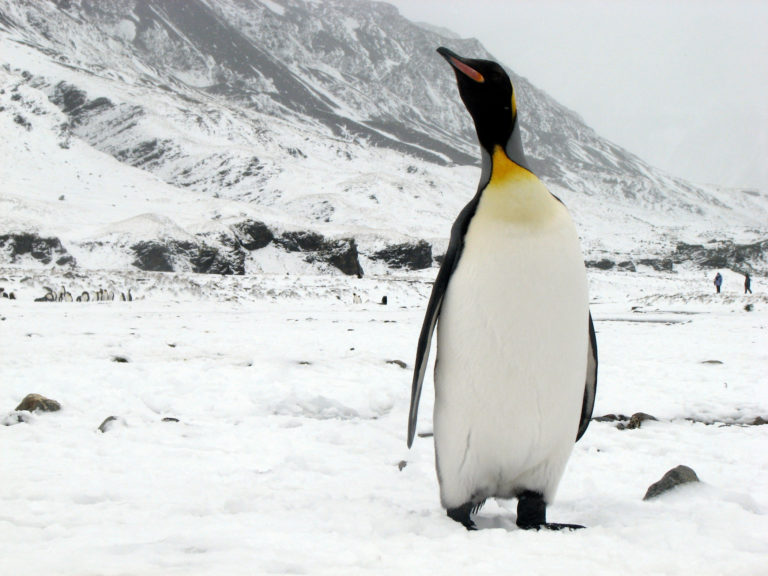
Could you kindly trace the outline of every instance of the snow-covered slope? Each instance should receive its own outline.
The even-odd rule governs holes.
[[[469,117],[459,101],[451,72],[433,50],[444,43],[465,54],[490,57],[476,40],[460,40],[406,21],[392,6],[375,2],[282,0],[278,2],[136,0],[43,2],[15,0],[0,5],[0,119],[3,129],[0,200],[8,208],[1,232],[36,229],[43,236],[58,236],[80,266],[129,265],[136,262],[136,243],[158,241],[170,252],[185,252],[190,270],[242,272],[274,261],[272,253],[243,249],[234,228],[246,221],[264,222],[275,235],[292,230],[311,230],[325,237],[327,245],[353,239],[364,269],[380,269],[374,255],[385,246],[427,239],[439,255],[453,217],[475,191],[477,149]],[[626,151],[600,138],[574,114],[513,72],[527,151],[536,170],[574,212],[590,259],[609,256],[619,263],[672,255],[678,241],[699,244],[724,238],[746,243],[764,239],[768,200],[766,193],[698,187],[657,171]],[[200,268],[189,254],[216,251],[220,265]]]

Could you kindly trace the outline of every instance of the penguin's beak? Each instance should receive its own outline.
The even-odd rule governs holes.
[[[437,51],[454,69],[478,83],[482,83],[486,80],[483,75],[468,64],[466,60],[445,47],[439,47]]]

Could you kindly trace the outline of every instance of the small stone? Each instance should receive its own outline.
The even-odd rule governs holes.
[[[401,460],[398,464],[398,468],[400,472],[401,471],[406,467],[407,463],[405,460]]]
[[[649,420],[652,421],[657,421],[657,419],[651,415],[639,412],[634,414],[630,417],[629,422],[626,427],[628,429],[637,429],[641,427],[642,422]]]
[[[722,365],[723,363],[722,361],[718,360],[706,360],[701,362],[703,364],[718,365]]]
[[[99,432],[105,433],[114,427],[115,423],[119,420],[116,416],[109,416],[104,420],[98,428]]]
[[[126,363],[130,362],[128,358],[123,356],[122,356],[117,355],[112,357],[112,361],[118,363]]]
[[[57,401],[47,398],[39,394],[31,393],[33,394],[28,394],[16,408],[15,411],[38,411],[51,412],[60,410],[61,406]]]
[[[162,420],[162,422],[179,422],[181,421],[177,418],[173,417],[164,417]]]
[[[26,423],[32,420],[31,414],[28,412],[21,412],[13,411],[3,418],[0,422],[3,426],[12,426],[21,423]]]
[[[403,369],[407,369],[407,365],[404,361],[395,359],[396,360],[387,360],[386,363],[389,364],[396,365]]]
[[[694,470],[687,466],[683,465],[678,466],[668,471],[660,480],[649,487],[643,499],[645,501],[656,497],[679,485],[692,482],[699,482],[699,479]]]
[[[621,414],[618,415],[610,413],[612,414],[607,414],[603,416],[593,418],[594,421],[603,422],[626,421],[630,419],[626,416]]]

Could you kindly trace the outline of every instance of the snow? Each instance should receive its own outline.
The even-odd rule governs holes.
[[[349,17],[345,17],[343,20],[344,26],[347,32],[350,36],[355,37],[357,31],[361,27],[359,22],[355,18]]]
[[[284,16],[285,12],[285,8],[281,5],[271,0],[258,0],[271,11],[280,16]]]
[[[61,412],[31,414],[28,422],[1,427],[4,469],[0,523],[0,573],[52,574],[420,574],[497,573],[763,574],[768,546],[768,427],[744,425],[768,413],[768,298],[755,281],[755,295],[742,296],[733,274],[719,297],[701,274],[599,273],[590,276],[600,355],[600,375],[595,415],[646,412],[660,419],[622,432],[612,422],[594,422],[574,450],[549,519],[589,526],[573,533],[523,532],[515,527],[515,502],[489,502],[478,516],[479,532],[469,533],[446,517],[439,504],[431,438],[418,438],[411,452],[405,446],[412,359],[429,288],[427,276],[363,278],[273,274],[238,278],[169,274],[93,272],[89,277],[5,269],[0,272],[4,288],[16,290],[17,300],[0,299],[4,347],[0,376],[0,417],[5,418],[28,392],[39,392],[62,403]],[[134,302],[33,303],[45,286],[87,284],[134,290]],[[641,501],[647,487],[677,464],[692,466],[702,480],[647,502]],[[431,432],[431,385],[426,385],[418,432]],[[118,418],[105,433],[96,430],[109,415]],[[352,292],[362,294],[363,304],[352,305]],[[390,360],[407,362],[405,371]],[[387,293],[389,306],[377,304]]]
[[[122,19],[115,28],[115,35],[122,39],[123,41],[128,42],[133,42],[135,38],[136,34],[136,26],[134,22],[130,20],[126,19]]]

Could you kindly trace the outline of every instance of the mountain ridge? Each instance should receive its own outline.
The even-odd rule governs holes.
[[[276,230],[313,229],[330,238],[356,238],[362,253],[371,255],[388,245],[427,239],[439,253],[452,218],[473,193],[477,147],[471,122],[457,96],[453,76],[433,50],[442,42],[475,57],[491,57],[477,41],[448,38],[403,19],[394,7],[381,3],[340,0],[318,3],[295,0],[268,2],[231,0],[174,2],[170,0],[32,2],[16,0],[0,7],[0,38],[6,55],[6,86],[12,91],[22,84],[46,96],[64,115],[58,126],[49,126],[61,143],[77,139],[125,164],[154,175],[178,192],[229,201],[233,226],[237,211],[272,224]],[[598,255],[610,251],[627,254],[638,248],[652,255],[673,251],[676,241],[699,243],[723,236],[740,241],[760,241],[761,222],[768,213],[767,196],[693,185],[652,168],[636,156],[601,138],[577,116],[510,70],[517,94],[526,152],[535,171],[573,211],[585,238],[586,251]],[[8,101],[5,114],[24,106],[21,99]],[[205,230],[217,209],[194,226]],[[137,214],[125,213],[120,222]]]

